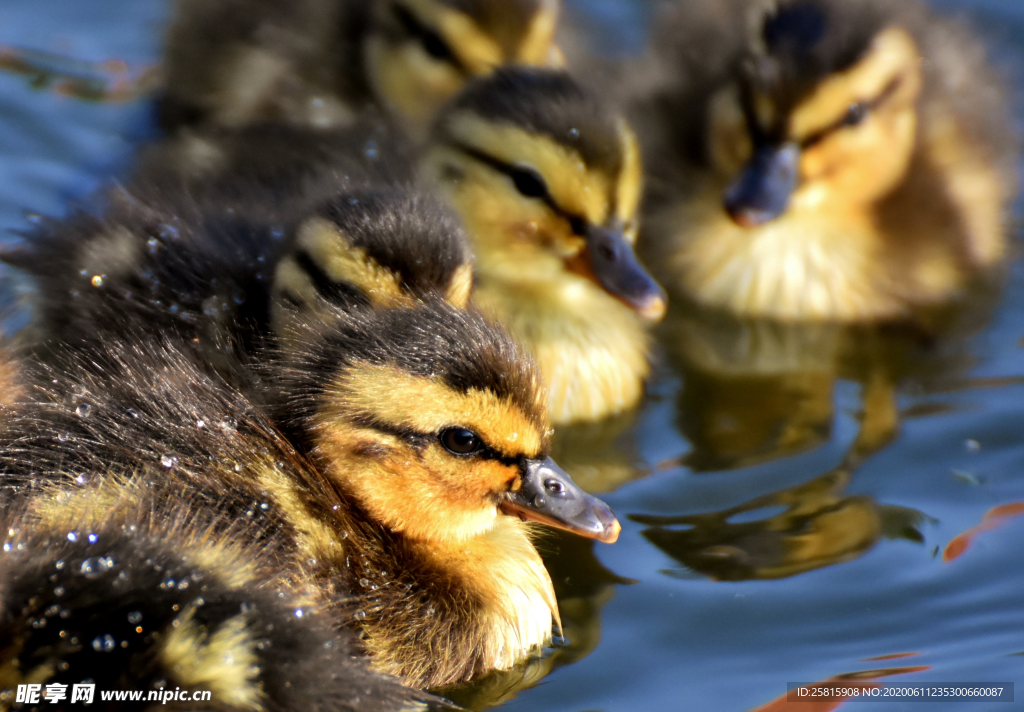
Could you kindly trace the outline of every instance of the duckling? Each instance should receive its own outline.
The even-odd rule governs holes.
[[[633,254],[642,174],[638,145],[628,125],[606,104],[561,72],[508,66],[472,82],[441,112],[424,147],[418,150],[396,132],[372,122],[337,131],[316,131],[279,125],[257,125],[234,130],[205,130],[155,148],[144,160],[131,188],[145,196],[166,191],[184,193],[204,202],[204,210],[262,214],[268,204],[297,203],[357,186],[415,184],[442,197],[458,214],[475,249],[475,302],[492,313],[529,347],[544,374],[554,423],[598,420],[637,405],[648,373],[648,339],[644,323],[658,320],[665,311],[665,296]]]
[[[350,190],[302,209],[282,210],[276,219],[210,212],[183,192],[161,193],[159,202],[142,200],[127,190],[116,190],[102,218],[83,211],[65,222],[49,221],[3,258],[34,276],[37,289],[34,324],[38,354],[96,340],[96,334],[114,332],[122,322],[130,332],[142,320],[153,329],[175,333],[212,367],[239,387],[259,379],[254,369],[290,321],[323,311],[325,304],[345,307],[406,305],[435,294],[462,308],[467,304],[472,283],[471,255],[457,219],[438,200],[399,188]],[[111,312],[123,316],[110,322]]]
[[[637,213],[641,192],[642,170],[638,144],[629,126],[605,104],[561,72],[507,68],[469,84],[441,113],[419,165],[420,184],[431,185],[456,208],[474,245],[476,260],[475,302],[492,313],[526,344],[541,368],[550,396],[552,421],[558,423],[601,419],[638,403],[649,368],[647,337],[641,320],[657,321],[665,312],[665,295],[636,259],[632,248],[638,228]]]
[[[677,3],[661,23],[655,59],[662,77],[633,100],[633,114],[645,139],[652,179],[641,252],[671,290],[700,303],[741,315],[793,320],[885,320],[910,318],[923,307],[946,303],[997,265],[1006,251],[1006,206],[1016,187],[1013,165],[1018,143],[1011,133],[1002,91],[976,39],[963,27],[935,16],[922,3],[879,0],[731,0],[725,3]]]
[[[235,127],[268,119],[318,127],[348,125],[361,108],[375,102],[412,132],[420,135],[437,109],[470,78],[485,75],[506,63],[560,67],[563,58],[553,41],[560,7],[557,0],[303,0],[284,5],[267,0],[180,0],[166,41],[165,82],[161,119],[167,128],[202,122]]]
[[[119,702],[130,708],[181,701],[192,709],[251,710],[290,709],[397,712],[425,708],[433,699],[371,669],[351,631],[335,630],[327,615],[319,614],[276,573],[280,564],[271,556],[276,540],[248,541],[232,533],[228,522],[209,516],[207,502],[182,503],[180,489],[140,492],[126,481],[119,492],[114,486],[70,495],[64,515],[39,504],[28,513],[5,512],[6,546],[0,556],[3,612],[0,616],[0,703],[8,710],[17,702],[41,703],[54,710],[70,710],[84,703],[106,706],[104,694],[131,689],[141,692],[141,702]],[[105,496],[115,515],[109,519],[95,508]]]
[[[124,327],[87,348],[69,349],[36,379],[35,397],[2,426],[0,450],[5,515],[23,511],[11,524],[10,551],[22,551],[29,541],[87,538],[91,533],[160,531],[176,571],[223,569],[234,589],[282,589],[286,600],[305,601],[298,610],[356,628],[373,665],[415,687],[437,687],[509,667],[548,644],[559,618],[550,578],[532,542],[533,522],[548,524],[611,543],[620,529],[608,506],[579,490],[548,456],[550,435],[540,378],[528,358],[505,333],[474,312],[456,308],[442,299],[424,299],[408,307],[336,310],[332,318],[310,319],[281,354],[276,384],[286,424],[309,457],[294,449],[261,408],[199,365],[173,333],[161,333],[143,320],[130,340]],[[182,629],[181,664],[196,667],[198,640],[243,654],[253,641],[230,626],[220,646],[215,644],[227,619],[212,620],[205,631],[194,631],[184,606],[173,624],[167,612],[155,625]],[[205,589],[196,591],[206,600],[197,620],[208,610],[237,612],[242,593],[224,599],[215,580]],[[17,656],[39,653],[11,642],[4,652],[24,674],[37,666]],[[266,667],[295,663],[286,648],[264,658]],[[160,648],[163,637],[140,640],[150,656]],[[252,686],[274,671],[254,673],[247,663]],[[210,546],[221,548],[222,558],[202,559]],[[7,598],[1,610],[18,612],[22,606]],[[237,566],[217,566],[225,557],[238,559]],[[249,577],[231,578],[239,566]],[[244,558],[262,550],[259,561]]]

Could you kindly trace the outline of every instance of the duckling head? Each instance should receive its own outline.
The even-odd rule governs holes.
[[[438,188],[460,214],[477,251],[478,271],[481,276],[542,280],[554,285],[571,285],[583,280],[610,294],[646,318],[656,320],[665,312],[665,294],[638,262],[633,251],[638,226],[636,213],[641,193],[641,161],[636,139],[626,123],[561,71],[508,67],[469,84],[441,113],[421,165],[422,182]]]
[[[881,4],[833,2],[829,0],[798,0],[783,2],[762,18],[749,51],[739,64],[735,82],[718,91],[709,104],[709,159],[719,171],[732,177],[723,196],[725,208],[734,221],[742,227],[759,227],[791,211],[858,213],[893,191],[906,177],[917,142],[918,100],[923,84],[921,53],[911,33],[894,22],[894,13],[884,11]]]
[[[530,360],[508,336],[474,312],[458,309],[443,300],[426,300],[415,306],[353,312],[320,331],[306,327],[307,342],[290,356],[292,367],[285,369],[285,398],[299,414],[298,426],[337,487],[382,527],[414,540],[446,545],[488,534],[506,517],[543,523],[611,543],[618,537],[619,524],[606,504],[580,490],[549,456],[550,440],[544,392]]]
[[[438,109],[472,77],[485,75],[505,64],[560,66],[563,58],[553,42],[559,11],[559,0],[389,0],[376,3],[373,12],[373,29],[364,44],[364,56],[371,86],[391,112],[403,119],[414,133],[422,133]]]
[[[413,305],[423,298],[438,297],[459,308],[466,308],[472,287],[472,257],[457,217],[438,200],[405,189],[361,189],[339,195],[313,209],[297,226],[276,269],[272,288],[271,317],[275,334],[287,334],[289,322],[306,317],[311,312],[325,316],[332,306],[348,307]]]

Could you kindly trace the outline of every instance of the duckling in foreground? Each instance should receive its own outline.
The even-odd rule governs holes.
[[[505,64],[560,66],[563,60],[554,40],[560,6],[558,0],[300,0],[283,4],[269,0],[180,0],[166,41],[166,85],[162,105],[163,122],[167,128],[196,123],[235,126],[269,120],[324,127],[349,124],[361,108],[375,101],[412,132],[420,136],[439,107],[472,77],[484,75]]]
[[[606,505],[579,490],[547,455],[550,436],[538,374],[510,337],[478,315],[435,299],[396,308],[339,310],[331,318],[307,320],[280,358],[276,373],[288,426],[306,444],[307,460],[290,445],[260,409],[195,363],[189,351],[143,321],[134,339],[100,333],[94,347],[71,350],[38,378],[33,398],[4,423],[0,455],[10,538],[4,556],[19,577],[19,561],[38,568],[39,560],[23,553],[32,542],[99,538],[96,566],[113,574],[121,560],[139,562],[124,553],[138,534],[144,549],[169,558],[152,562],[182,576],[197,599],[182,596],[177,617],[148,608],[169,601],[161,594],[140,601],[144,634],[114,640],[113,648],[132,651],[123,669],[99,668],[104,678],[147,674],[140,661],[160,660],[176,684],[196,686],[208,664],[226,652],[245,667],[231,678],[241,695],[259,698],[280,665],[297,666],[287,647],[258,653],[264,634],[237,604],[252,590],[281,590],[300,612],[358,629],[374,667],[417,687],[437,687],[509,667],[548,644],[559,617],[550,579],[532,542],[531,521],[547,523],[611,543],[618,535],[619,525]],[[3,656],[14,682],[78,680],[78,659],[95,672],[98,664],[83,636],[94,635],[91,620],[75,606],[59,626],[80,641],[74,649],[50,648],[53,630],[31,625],[38,601],[10,598],[26,589],[3,586],[10,632]],[[100,589],[116,612],[137,604],[118,599],[118,586]],[[149,562],[128,575],[149,582]],[[102,656],[106,638],[91,647]]]
[[[917,1],[855,0],[788,0],[767,4],[754,0],[731,0],[723,3],[678,3],[662,21],[655,59],[666,78],[634,101],[633,110],[648,152],[652,188],[640,250],[668,287],[698,302],[742,315],[795,320],[852,320],[905,318],[922,306],[945,302],[999,262],[1005,251],[1006,208],[1015,188],[1014,159],[1016,151],[1000,89],[977,41],[963,27],[939,18]]]
[[[224,201],[235,211],[248,209],[238,189],[240,173],[264,191],[324,194],[342,185],[384,182],[419,185],[442,196],[460,216],[475,250],[476,302],[492,313],[529,347],[544,374],[554,423],[597,420],[629,408],[639,402],[648,370],[648,340],[642,320],[657,321],[665,311],[665,295],[635,258],[632,246],[636,237],[642,170],[637,142],[629,126],[606,105],[560,71],[505,67],[473,82],[442,110],[425,146],[417,152],[393,133],[384,143],[380,127],[321,132],[278,126],[253,126],[233,132],[210,130],[158,147],[147,156],[136,180],[141,192],[156,184],[197,196],[213,195],[211,208]]]

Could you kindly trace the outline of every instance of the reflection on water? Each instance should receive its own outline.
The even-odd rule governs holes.
[[[996,529],[1016,517],[1024,515],[1024,502],[1016,502],[997,506],[985,513],[980,524],[967,530],[953,539],[946,547],[943,552],[943,560],[949,562],[963,555],[977,536],[984,532]]]
[[[651,526],[641,532],[646,539],[691,571],[722,581],[780,578],[851,560],[865,553],[884,536],[923,542],[919,527],[926,518],[921,512],[901,507],[880,505],[869,496],[844,494],[852,476],[848,470],[838,470],[804,484],[760,497],[719,512],[675,517],[631,515],[632,521]],[[740,517],[749,512],[764,516],[751,520]],[[768,517],[763,510],[782,509]]]
[[[972,360],[963,349],[964,339],[985,325],[993,303],[992,293],[984,293],[958,309],[926,315],[927,320],[911,325],[868,325],[846,326],[828,323],[793,324],[761,319],[743,319],[677,302],[658,332],[672,366],[684,377],[677,399],[676,424],[693,448],[675,461],[661,463],[660,468],[683,465],[696,472],[742,468],[807,451],[829,440],[834,416],[834,388],[841,379],[860,385],[859,434],[849,457],[859,460],[884,447],[898,434],[900,416],[896,402],[897,386],[901,381],[950,382],[969,368]]]
[[[140,70],[133,70],[122,60],[109,60],[101,62],[86,62],[63,55],[35,49],[0,45],[0,70],[24,76],[33,88],[51,90],[60,95],[82,100],[115,103],[140,99],[156,86],[159,81],[156,65],[145,66]]]

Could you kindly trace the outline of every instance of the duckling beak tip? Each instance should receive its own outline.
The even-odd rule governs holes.
[[[603,535],[596,537],[600,542],[608,544],[612,544],[616,542],[621,531],[621,526],[617,519],[614,519],[611,525],[606,530]]]
[[[636,308],[637,313],[644,319],[651,322],[658,322],[663,318],[667,310],[667,300],[663,294],[654,296],[645,303]]]

